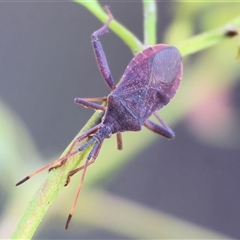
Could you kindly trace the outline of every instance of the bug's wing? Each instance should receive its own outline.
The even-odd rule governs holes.
[[[141,60],[143,61],[138,61],[138,57],[141,53],[141,55],[143,54],[141,52],[140,54],[133,58],[127,67],[117,87],[113,92],[115,94],[119,95],[124,95],[127,93],[131,93],[136,92],[141,89],[144,89],[148,83],[151,69],[149,69],[149,59],[147,58]]]
[[[165,97],[169,99],[169,100],[174,96],[177,89],[179,85],[182,73],[182,63],[181,56],[177,48],[170,46],[158,52],[154,55],[152,57],[149,62],[149,67],[151,71],[149,82],[149,88],[155,89],[165,95]]]
[[[116,95],[126,107],[127,108],[132,112],[132,114],[138,117],[139,113],[139,109],[144,103],[144,101],[146,93],[146,86],[147,86],[149,82],[150,70],[148,66],[148,59],[146,58],[141,61],[137,61],[135,57],[129,64],[123,75],[121,80],[116,89],[110,94],[115,95]]]
[[[160,109],[168,103],[172,99],[176,92],[179,86],[181,78],[182,72],[182,63],[181,56],[178,50],[175,47],[169,46],[162,49],[154,54],[149,60],[149,68],[151,71],[149,77],[149,82],[147,88],[148,89],[145,95],[145,103],[146,107],[141,111],[141,118],[146,119],[154,112]]]
[[[128,108],[143,122],[157,110],[166,105],[175,94],[180,82],[182,71],[182,64],[180,52],[174,47],[160,44],[153,47],[148,48],[138,55],[131,61],[126,69],[120,82],[112,93],[113,95],[117,95],[126,106]]]

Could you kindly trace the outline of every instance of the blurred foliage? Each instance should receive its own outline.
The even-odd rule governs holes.
[[[167,109],[161,110],[161,116],[171,125],[187,117],[191,127],[196,136],[208,141],[208,143],[233,147],[239,134],[232,134],[236,129],[237,114],[231,103],[231,93],[240,77],[239,70],[239,64],[236,60],[239,40],[233,39],[227,39],[212,47],[199,53],[184,59],[184,78],[180,90]],[[144,139],[130,149],[125,149],[121,155],[115,154],[115,138],[104,143],[100,158],[104,159],[109,155],[114,156],[111,162],[101,160],[97,167],[89,168],[84,187],[89,189],[82,192],[80,205],[84,205],[84,209],[79,207],[80,212],[86,211],[87,215],[75,213],[74,222],[79,220],[88,224],[117,233],[127,238],[221,238],[225,237],[220,235],[166,215],[160,212],[114,196],[110,196],[103,192],[96,192],[90,186],[108,178],[117,170],[122,167],[132,158],[154,141],[158,137],[148,131],[144,130],[138,133],[126,133],[124,137],[124,144],[128,145],[136,139]],[[25,154],[31,152],[32,159],[40,168],[41,164],[41,158],[25,125],[8,107],[1,102],[0,109],[1,133],[0,137],[1,187],[7,195],[4,200],[5,206],[1,213],[0,232],[3,238],[8,238],[18,220],[19,212],[24,207],[18,202],[28,202],[25,194],[19,195],[20,189],[16,189],[12,192],[8,191],[9,184],[13,185],[13,179],[16,179],[15,172],[12,166],[19,169],[19,177],[22,177],[22,172],[28,173]],[[169,24],[164,38],[166,43],[174,45],[196,34],[209,31],[213,28],[220,27],[239,15],[240,3],[224,3],[204,2],[198,3],[174,2],[171,9],[172,13],[172,20]],[[52,214],[58,216],[65,217],[65,207],[61,207],[69,198],[69,194],[61,195],[61,204],[58,200],[53,207]],[[127,217],[120,214],[112,216],[109,209],[115,200],[121,212],[131,212]],[[96,216],[105,216],[112,221],[105,224]],[[139,219],[143,219],[142,230],[135,226]],[[71,193],[76,184],[71,184],[68,188]],[[220,130],[224,132],[225,138],[217,134]],[[66,169],[62,167],[62,174],[66,174]],[[35,183],[27,189],[34,189]],[[138,50],[141,45],[137,40]],[[98,199],[97,206],[93,199]],[[159,223],[164,227],[159,230]],[[50,175],[59,174],[54,171]],[[126,227],[116,228],[122,225]],[[21,141],[18,140],[21,135]]]

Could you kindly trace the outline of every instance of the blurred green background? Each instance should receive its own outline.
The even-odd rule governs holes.
[[[176,96],[167,107],[162,110],[161,116],[172,127],[176,134],[176,139],[168,141],[144,129],[139,133],[123,133],[124,150],[120,152],[116,148],[115,136],[105,142],[99,157],[94,165],[89,168],[82,194],[68,231],[64,230],[65,221],[71,206],[78,182],[79,176],[74,177],[70,185],[62,191],[44,219],[33,239],[78,239],[181,238],[240,238],[240,192],[239,188],[240,176],[240,129],[239,118],[240,96],[240,78],[239,63],[236,58],[238,49],[239,39],[235,38],[223,41],[213,47],[184,58],[184,72],[182,84]],[[72,103],[75,97],[97,97],[107,95],[109,90],[100,75],[95,62],[90,40],[91,33],[103,25],[81,5],[70,2],[33,2],[11,2],[0,3],[0,31],[1,35],[0,74],[0,192],[0,238],[9,238],[32,196],[46,177],[46,172],[17,188],[14,186],[16,182],[36,169],[58,157],[92,114],[92,110],[82,108]],[[222,3],[158,2],[158,41],[174,45],[197,34],[222,26],[240,14],[240,3]],[[110,32],[100,38],[116,83],[120,77],[133,55],[117,36]],[[101,5],[109,4],[114,17],[142,39],[142,2],[114,2],[100,1]],[[118,168],[110,172],[106,171],[114,160],[118,162]]]

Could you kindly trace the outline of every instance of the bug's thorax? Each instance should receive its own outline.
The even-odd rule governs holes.
[[[138,117],[131,109],[127,107],[124,101],[124,99],[112,93],[108,95],[108,102],[107,106],[106,111],[102,119],[102,124],[105,125],[111,125],[112,132],[113,134],[118,132],[131,131],[137,131],[141,130],[141,125]]]

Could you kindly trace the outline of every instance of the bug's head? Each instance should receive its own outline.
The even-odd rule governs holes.
[[[112,134],[112,125],[108,124],[103,124],[97,132],[94,137],[98,139],[101,143],[105,138],[110,138]]]

